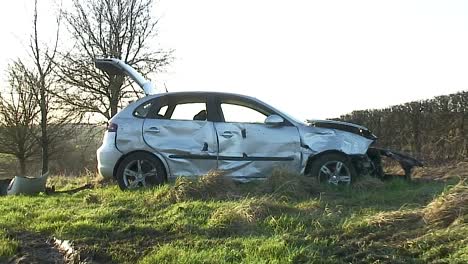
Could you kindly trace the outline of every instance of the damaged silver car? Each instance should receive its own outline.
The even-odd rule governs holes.
[[[419,161],[397,152],[370,147],[377,138],[369,130],[364,127],[348,123],[332,121],[314,121],[302,122],[255,98],[243,95],[213,92],[197,92],[155,93],[153,85],[129,66],[118,59],[101,59],[96,61],[96,66],[104,71],[129,75],[148,95],[124,108],[110,120],[102,145],[97,151],[99,172],[103,177],[115,177],[122,189],[130,189],[160,184],[174,177],[202,175],[213,169],[222,170],[228,176],[241,180],[265,178],[278,166],[295,172],[317,177],[322,181],[337,185],[342,184],[349,185],[358,174],[383,175],[381,160],[382,155],[395,159],[401,164],[409,176],[413,167],[422,165]]]

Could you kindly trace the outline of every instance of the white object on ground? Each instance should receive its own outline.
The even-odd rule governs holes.
[[[37,178],[31,178],[27,177],[17,176],[11,181],[8,187],[7,195],[17,195],[22,194],[31,195],[40,193],[45,191],[45,187],[48,177],[48,172]]]

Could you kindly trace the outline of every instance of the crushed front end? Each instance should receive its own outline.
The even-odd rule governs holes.
[[[414,167],[422,167],[423,163],[419,160],[408,155],[400,152],[384,148],[374,147],[375,142],[378,138],[366,128],[355,124],[330,120],[308,120],[309,126],[345,131],[373,141],[368,148],[366,154],[354,155],[350,156],[354,166],[359,175],[369,175],[383,179],[386,177],[384,168],[384,164],[382,160],[383,157],[388,158],[397,162],[403,170],[405,179],[411,179],[411,175],[413,171]]]

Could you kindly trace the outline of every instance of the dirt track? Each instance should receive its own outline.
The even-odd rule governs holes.
[[[71,247],[67,241],[61,241],[54,238],[49,238],[40,234],[29,232],[22,232],[14,234],[13,237],[20,242],[20,247],[18,253],[13,258],[8,261],[9,264],[51,264],[84,263],[92,263],[86,261],[82,262],[80,259],[79,253]]]
[[[64,263],[68,263],[64,260],[64,256],[53,244],[50,240],[45,237],[38,234],[27,232],[22,232],[14,235],[14,238],[19,241],[21,246],[17,255],[7,263],[10,263]]]

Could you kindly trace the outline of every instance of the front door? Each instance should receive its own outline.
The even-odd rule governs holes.
[[[267,116],[273,113],[261,108],[257,109],[251,103],[247,106],[241,101],[231,101],[225,102],[221,101],[218,105],[222,116],[223,121],[214,123],[219,144],[218,155],[218,169],[226,171],[229,176],[241,178],[263,178],[268,177],[275,168],[283,168],[299,172],[300,170],[300,142],[299,133],[296,127],[288,124],[273,127],[265,124],[264,122]]]

